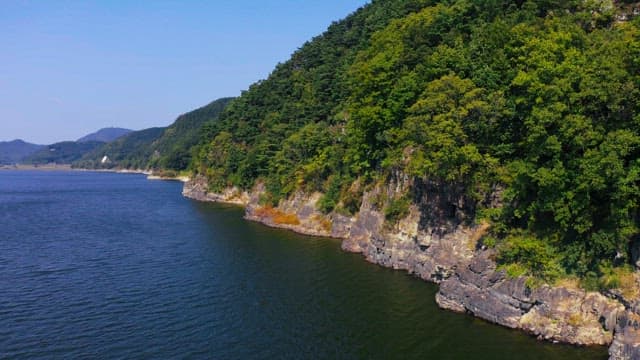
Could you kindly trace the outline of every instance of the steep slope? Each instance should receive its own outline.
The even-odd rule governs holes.
[[[268,177],[271,194],[276,197],[285,196],[291,192],[296,183],[293,174],[321,151],[338,152],[315,170],[319,173],[308,177],[317,185],[323,183],[331,168],[343,168],[337,161],[342,149],[328,149],[326,142],[340,140],[340,129],[347,115],[344,111],[344,101],[350,92],[347,81],[350,77],[349,69],[359,51],[368,48],[372,33],[382,29],[395,19],[401,18],[435,2],[422,0],[378,0],[360,9],[342,21],[332,24],[324,34],[303,45],[287,62],[278,65],[266,80],[255,83],[225,110],[218,121],[206,130],[205,136],[212,141],[200,149],[195,164],[199,173],[207,174],[214,188],[219,189],[230,184],[249,187],[260,177]],[[314,133],[308,144],[286,142],[287,137],[291,140],[300,139],[300,134],[296,135],[297,131]],[[309,123],[309,128],[302,130]],[[273,178],[277,172],[278,179]]]
[[[22,140],[16,140],[5,142],[0,142],[0,165],[13,164],[21,162],[22,159],[40,150],[45,146],[28,143]]]
[[[133,130],[121,128],[109,127],[111,128],[105,128],[101,129],[96,132],[87,135],[77,140],[77,142],[87,142],[91,141],[106,142],[110,142],[115,140],[119,138],[132,132]]]
[[[177,170],[183,170],[187,168],[191,162],[192,154],[192,147],[197,144],[202,140],[202,132],[205,124],[216,121],[220,114],[233,98],[220,98],[202,107],[182,115],[178,117],[174,123],[167,127],[162,135],[153,145],[154,151],[157,151],[159,156],[149,163],[149,167]]]
[[[84,155],[81,159],[74,163],[74,167],[87,168],[122,168],[184,170],[190,165],[192,154],[190,149],[201,140],[203,127],[206,123],[215,121],[221,112],[232,99],[228,98],[221,98],[193,111],[179,116],[174,123],[167,127],[152,128],[133,132]]]

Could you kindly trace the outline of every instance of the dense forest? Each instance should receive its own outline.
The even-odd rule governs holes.
[[[216,121],[208,122],[202,131],[204,140],[193,150],[192,171],[207,176],[212,191],[231,186],[250,188],[258,181],[266,185],[269,195],[265,200],[274,204],[298,190],[322,192],[321,211],[356,212],[363,190],[405,174],[421,183],[427,182],[460,192],[475,208],[474,222],[490,222],[492,231],[483,244],[497,249],[497,260],[512,275],[532,275],[548,281],[567,276],[579,276],[587,287],[615,286],[616,274],[626,271],[631,261],[631,248],[638,236],[638,203],[640,195],[640,19],[632,17],[636,2],[603,0],[542,0],[538,1],[470,0],[374,0],[304,45],[266,79],[255,84],[228,105]],[[412,194],[385,202],[383,206],[390,222],[405,213]],[[498,194],[501,205],[492,207],[486,198]]]
[[[195,110],[179,116],[174,123],[167,127],[150,128],[130,133],[85,154],[79,159],[73,163],[73,167],[86,168],[114,168],[137,169],[154,169],[158,171],[179,171],[186,170],[191,162],[192,156],[192,148],[199,143],[202,138],[201,130],[205,124],[216,120],[231,98],[221,98]],[[105,162],[102,161],[106,155],[109,160]]]

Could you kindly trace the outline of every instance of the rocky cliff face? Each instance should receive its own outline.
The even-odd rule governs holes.
[[[333,212],[325,216],[315,208],[321,194],[297,193],[274,208],[261,205],[259,200],[264,188],[258,184],[251,193],[243,193],[235,189],[228,189],[219,194],[208,193],[205,179],[197,178],[185,184],[183,195],[201,201],[229,202],[244,205],[247,219],[258,221],[270,226],[286,228],[304,234],[343,238],[342,247],[345,251],[362,253],[367,261],[391,268],[405,270],[425,280],[441,284],[436,300],[441,308],[471,314],[500,325],[523,330],[542,339],[580,345],[610,345],[610,359],[640,359],[640,300],[634,303],[614,295],[608,297],[598,293],[563,287],[542,286],[533,288],[527,286],[525,278],[509,278],[504,271],[496,269],[492,251],[479,247],[477,243],[487,229],[487,225],[474,225],[467,217],[474,210],[455,189],[444,189],[436,184],[410,184],[407,178],[401,178],[385,186],[379,186],[364,194],[359,212],[353,218]],[[384,215],[375,203],[375,199],[405,192],[410,186],[413,190],[413,201],[408,216],[391,226],[385,223]]]
[[[614,338],[612,343],[609,348],[610,359],[640,359],[640,299],[632,299],[618,292],[615,292],[609,295],[624,305],[625,310],[619,313],[616,325]]]
[[[495,264],[491,259],[491,251],[483,251],[478,253],[469,262],[461,264],[455,271],[453,275],[441,283],[436,300],[442,308],[469,313],[495,323],[512,328],[522,329],[542,339],[580,345],[607,345],[612,341],[618,315],[624,311],[623,305],[598,293],[560,287],[541,286],[533,289],[527,286],[524,278],[508,278],[503,271],[497,271]]]
[[[208,191],[208,186],[206,178],[202,176],[196,176],[196,177],[186,182],[183,188],[183,196],[199,201],[208,202],[218,202],[231,203],[239,205],[247,205],[249,201],[249,193],[241,191],[236,188],[229,188],[220,193],[213,193]]]

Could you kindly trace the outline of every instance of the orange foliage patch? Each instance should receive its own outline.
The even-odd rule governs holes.
[[[267,205],[256,209],[254,210],[254,214],[258,217],[262,217],[273,218],[279,211],[275,209],[271,206]]]
[[[275,224],[294,225],[299,225],[300,221],[296,214],[287,214],[269,205],[262,207],[255,210],[254,214],[259,217],[268,218],[272,218]]]
[[[301,224],[300,223],[299,218],[294,214],[278,214],[280,215],[276,215],[273,219],[276,224],[297,225]]]
[[[332,229],[332,222],[328,219],[320,215],[314,215],[313,219],[318,223],[319,223],[323,230],[330,233]]]

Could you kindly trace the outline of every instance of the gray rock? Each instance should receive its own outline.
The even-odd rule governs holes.
[[[610,360],[621,360],[640,359],[640,316],[636,313],[632,311],[624,311],[618,318],[616,329],[615,336],[609,350]]]

